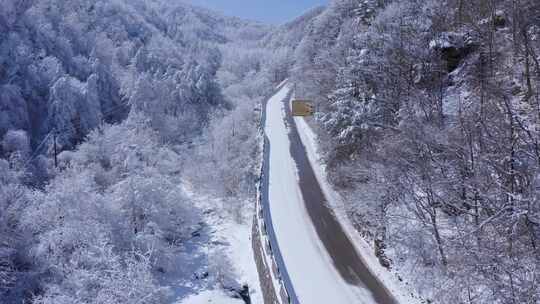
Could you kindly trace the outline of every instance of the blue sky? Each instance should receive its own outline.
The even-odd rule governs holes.
[[[188,0],[186,1],[195,5],[209,8],[213,10],[221,12],[231,16],[237,16],[246,19],[261,21],[266,23],[279,24],[289,21],[300,15],[309,9],[317,6],[327,4],[330,0]]]

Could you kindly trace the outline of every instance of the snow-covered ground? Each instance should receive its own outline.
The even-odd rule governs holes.
[[[185,193],[192,199],[197,201],[197,206],[205,211],[205,221],[209,228],[207,232],[209,240],[208,244],[204,250],[208,260],[203,263],[208,265],[212,276],[216,272],[224,271],[224,277],[232,277],[239,285],[248,284],[250,291],[251,301],[255,304],[264,303],[251,243],[252,212],[245,212],[245,218],[239,219],[222,211],[227,210],[227,202],[197,193],[188,182],[184,182],[182,186]],[[234,298],[218,284],[214,286],[206,286],[198,291],[193,288],[188,296],[181,285],[171,286],[173,290],[180,290],[178,301],[174,304],[201,304],[205,303],[226,304],[241,304],[245,302],[241,299]]]
[[[325,195],[332,207],[342,226],[353,243],[367,266],[401,304],[415,304],[422,303],[408,288],[398,281],[396,274],[389,271],[380,265],[372,247],[361,237],[354,227],[350,219],[345,212],[345,205],[339,194],[334,190],[327,180],[325,171],[325,167],[320,160],[317,136],[303,117],[294,117],[298,132],[305,147],[310,161],[320,185],[323,190]]]
[[[191,295],[184,299],[181,303],[184,304],[205,304],[209,303],[216,304],[240,304],[245,303],[241,300],[232,298],[223,291],[224,290],[207,290],[202,292],[198,294]]]
[[[269,192],[270,210],[277,240],[289,275],[300,303],[312,304],[323,303],[374,303],[369,292],[361,288],[347,284],[334,267],[330,258],[318,236],[307,212],[298,183],[298,175],[295,163],[290,153],[290,141],[288,135],[288,130],[284,121],[285,113],[283,101],[291,90],[287,84],[274,96],[267,102],[265,131],[270,143],[270,177]]]

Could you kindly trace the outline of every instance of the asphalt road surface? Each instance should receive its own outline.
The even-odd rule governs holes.
[[[360,287],[370,292],[373,301],[368,302],[363,300],[358,303],[369,304],[373,303],[384,304],[397,304],[397,302],[375,276],[368,269],[333,212],[328,206],[326,197],[320,186],[310,162],[305,148],[300,137],[290,109],[290,102],[288,98],[283,101],[286,115],[284,119],[289,131],[290,153],[297,166],[300,190],[308,214],[319,238],[331,259],[334,267],[347,284]]]

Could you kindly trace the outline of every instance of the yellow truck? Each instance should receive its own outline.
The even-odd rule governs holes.
[[[293,116],[312,116],[314,113],[312,102],[307,100],[293,100],[292,103],[292,112]]]

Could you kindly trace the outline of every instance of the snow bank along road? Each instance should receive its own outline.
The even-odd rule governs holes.
[[[266,109],[265,132],[269,142],[269,157],[267,167],[269,171],[268,200],[271,221],[284,264],[287,276],[292,286],[295,299],[302,304],[376,303],[381,304],[392,304],[397,303],[379,281],[371,274],[331,210],[327,207],[326,199],[316,178],[290,112],[288,96],[291,90],[287,84],[267,102]]]

